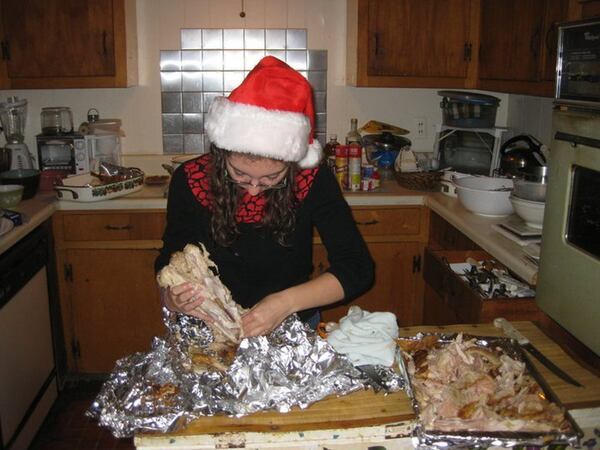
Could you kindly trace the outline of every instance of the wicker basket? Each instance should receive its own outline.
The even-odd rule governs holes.
[[[440,180],[442,175],[442,171],[430,171],[428,172],[395,172],[395,177],[399,185],[407,189],[425,191],[434,191],[438,190]]]

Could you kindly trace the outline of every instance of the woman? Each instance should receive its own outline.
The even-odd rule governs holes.
[[[248,75],[242,84],[226,98],[217,98],[211,105],[205,124],[206,133],[213,144],[211,152],[185,163],[176,170],[170,184],[167,211],[167,225],[163,239],[164,245],[156,262],[157,271],[168,263],[171,254],[189,243],[204,243],[218,267],[221,280],[230,290],[235,301],[250,310],[243,315],[242,324],[246,337],[269,333],[293,312],[314,326],[318,320],[317,307],[356,297],[369,288],[373,280],[373,263],[366,246],[356,227],[349,208],[332,173],[324,166],[318,167],[321,153],[319,143],[312,138],[313,113],[311,88],[304,77],[276,58],[266,56]],[[169,310],[196,315],[194,309],[203,301],[201,292],[196,292],[188,282],[164,292],[163,301]],[[317,229],[328,252],[330,269],[311,280],[313,226]]]

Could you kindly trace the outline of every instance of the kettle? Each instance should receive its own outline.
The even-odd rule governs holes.
[[[499,150],[500,156],[499,174],[504,176],[513,177],[520,177],[532,168],[546,165],[546,159],[543,152],[545,147],[541,142],[531,135],[518,135],[506,141]]]

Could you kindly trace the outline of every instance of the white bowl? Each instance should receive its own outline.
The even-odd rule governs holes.
[[[471,176],[462,178],[455,179],[456,192],[459,200],[465,208],[478,215],[493,217],[501,217],[509,215],[513,213],[513,207],[509,199],[513,186],[512,179],[496,177],[478,176]]]
[[[541,229],[543,224],[543,220],[545,203],[541,202],[527,200],[511,195],[510,200],[514,208],[516,214],[523,219],[528,226],[532,228]]]
[[[7,184],[5,185],[0,185],[0,208],[10,208],[14,207],[18,205],[22,199],[23,194],[24,190],[24,186],[20,185]]]

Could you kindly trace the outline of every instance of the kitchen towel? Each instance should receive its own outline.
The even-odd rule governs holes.
[[[398,328],[395,314],[388,312],[367,312],[356,306],[351,306],[346,316],[340,319],[339,323],[328,327],[327,341],[338,352],[347,356],[354,365],[377,364],[390,366],[394,363],[396,350],[396,340],[398,336]]]

